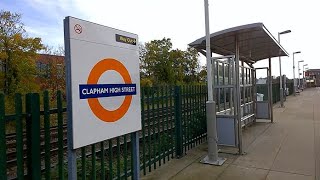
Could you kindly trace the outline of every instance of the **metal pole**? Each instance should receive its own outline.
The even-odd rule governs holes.
[[[269,76],[269,89],[270,87],[269,92],[269,99],[270,111],[270,115],[271,123],[273,123],[273,96],[272,89],[273,91],[272,84],[272,69],[271,62],[271,58],[269,58],[269,69],[268,67],[269,73],[268,72]]]
[[[302,80],[302,84],[303,90],[305,88],[305,84],[304,75],[304,69],[305,69],[303,64],[303,69]]]
[[[293,93],[295,97],[296,95],[296,87],[295,74],[295,68],[294,55],[296,53],[293,53],[293,80],[294,86]]]
[[[284,107],[283,96],[284,95],[283,91],[282,76],[282,71],[281,62],[280,49],[279,51],[279,64],[280,76],[279,80],[280,78],[280,107]],[[278,33],[278,41],[280,45],[280,33]]]
[[[67,71],[66,72],[67,92],[67,114],[68,118],[67,121],[67,126],[68,134],[67,132],[68,158],[68,179],[71,180],[76,180],[77,178],[77,170],[76,155],[76,151],[73,147],[73,134],[72,129],[73,131],[72,116],[72,99],[71,78],[71,66],[70,61],[71,57],[70,52],[70,36],[69,17],[66,17],[64,21],[64,27],[65,55],[65,62]]]
[[[205,20],[206,42],[206,46],[207,68],[207,74],[208,96],[208,100],[206,103],[207,125],[207,130],[208,150],[208,154],[201,162],[206,164],[217,165],[221,165],[225,162],[226,158],[219,158],[218,155],[217,137],[216,122],[216,104],[213,98],[213,79],[212,66],[215,63],[211,61],[210,35],[209,24],[209,7],[208,0],[204,0],[205,16]]]
[[[206,0],[204,1],[205,11],[205,22],[206,40],[206,51],[207,69],[207,76],[208,94],[208,101],[213,101],[213,85],[212,68],[211,64],[213,64],[211,60],[210,38],[209,21],[209,7],[208,0]]]
[[[135,180],[139,180],[140,178],[140,169],[139,152],[139,132],[133,132],[132,135],[132,142],[133,147],[132,151],[133,157],[133,168],[132,173],[133,171],[132,179]]]
[[[301,86],[300,83],[300,61],[298,61],[298,88],[299,90]]]
[[[238,139],[238,146],[239,154],[243,154],[242,143],[242,134],[241,111],[241,101],[240,82],[240,58],[239,46],[238,37],[236,37],[235,42],[235,51],[236,49],[235,58],[235,74],[236,78],[235,79],[236,83],[235,102],[236,102],[235,113],[237,121],[237,125],[238,125],[237,129]]]

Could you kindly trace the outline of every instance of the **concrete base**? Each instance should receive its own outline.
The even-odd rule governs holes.
[[[225,163],[226,159],[226,158],[217,157],[219,158],[215,161],[210,160],[208,156],[208,154],[205,158],[200,161],[200,162],[204,164],[208,164],[212,165],[221,166]]]

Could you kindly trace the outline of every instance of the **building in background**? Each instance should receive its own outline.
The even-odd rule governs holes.
[[[306,86],[309,87],[319,87],[320,85],[320,69],[309,69],[305,71]]]
[[[63,94],[64,94],[66,84],[65,79],[65,71],[64,56],[55,55],[43,54],[39,54],[37,57],[36,61],[35,61],[37,69],[37,82],[38,82],[40,86],[40,90],[47,90],[52,93],[54,98],[54,96],[58,90],[62,90]]]

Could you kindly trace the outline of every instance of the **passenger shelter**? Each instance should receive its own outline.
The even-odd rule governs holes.
[[[271,64],[271,58],[281,56],[289,56],[288,52],[284,49],[268,30],[263,23],[254,23],[227,29],[210,34],[211,53],[222,55],[218,57],[213,57],[211,62],[212,70],[214,95],[217,108],[216,114],[217,122],[218,145],[237,148],[239,154],[243,154],[242,139],[242,132],[243,128],[253,123],[258,119],[265,119],[273,123],[272,98],[272,87]],[[257,96],[256,75],[257,71],[265,71],[267,79],[267,100],[257,101]],[[206,37],[204,36],[189,44],[189,46],[194,48],[206,57]],[[269,59],[269,66],[261,68],[254,68],[254,64],[259,61]]]

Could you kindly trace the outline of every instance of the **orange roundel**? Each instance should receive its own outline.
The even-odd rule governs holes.
[[[125,98],[123,102],[119,108],[115,110],[108,110],[103,107],[100,103],[98,99],[99,98],[94,98],[88,99],[88,103],[90,107],[90,108],[95,115],[97,117],[101,120],[105,122],[115,122],[122,118],[126,113],[128,110],[132,100],[132,95],[127,95],[129,96],[125,96]],[[131,84],[132,82],[131,78],[128,71],[122,63],[115,59],[109,58],[100,61],[94,66],[89,75],[87,82],[87,84],[97,84],[99,79],[103,73],[109,70],[113,70],[117,72],[121,75],[123,79],[126,84]]]

